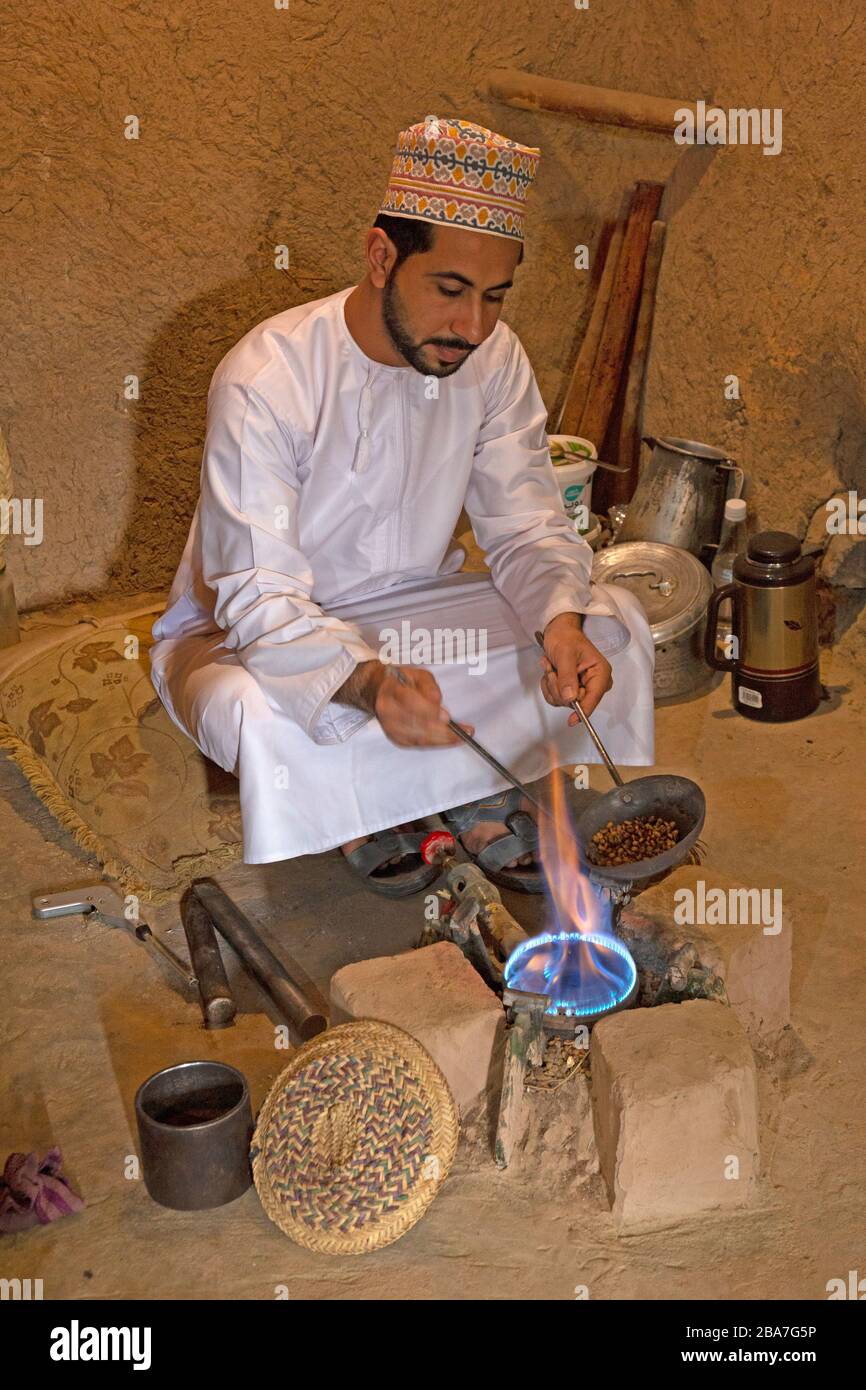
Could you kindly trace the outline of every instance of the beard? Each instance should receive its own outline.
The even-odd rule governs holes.
[[[384,286],[382,304],[382,316],[384,325],[394,347],[415,370],[425,376],[444,378],[457,372],[467,359],[452,363],[435,362],[430,366],[424,355],[424,349],[429,344],[438,344],[439,346],[466,350],[468,355],[473,349],[469,344],[441,339],[427,340],[427,344],[415,342],[409,330],[404,306],[396,285],[393,271]]]

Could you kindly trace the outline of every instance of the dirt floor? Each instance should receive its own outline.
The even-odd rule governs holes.
[[[706,1217],[662,1233],[616,1238],[599,1180],[563,1187],[503,1174],[465,1140],[452,1172],[425,1218],[399,1242],[375,1255],[339,1259],[306,1253],[270,1224],[253,1189],[229,1208],[190,1215],[161,1209],[126,1171],[136,1148],[133,1095],[145,1076],[175,1061],[206,1057],[229,1060],[246,1072],[256,1107],[288,1057],[273,1048],[273,1021],[256,987],[238,980],[242,1016],[232,1030],[205,1034],[198,1010],[125,934],[74,918],[43,925],[30,918],[30,894],[99,881],[99,868],[57,827],[11,761],[0,761],[2,987],[0,1155],[61,1145],[67,1174],[88,1203],[85,1214],[3,1240],[0,1276],[44,1279],[44,1298],[273,1299],[282,1285],[292,1299],[570,1299],[583,1284],[592,1298],[823,1299],[828,1279],[866,1272],[866,1195],[864,1191],[866,1036],[866,918],[862,906],[864,682],[851,635],[823,666],[830,697],[808,721],[774,727],[750,723],[731,712],[726,683],[699,700],[658,710],[658,769],[695,776],[707,793],[707,867],[734,874],[747,885],[783,888],[797,915],[791,1016],[798,1042],[785,1061],[764,1062],[761,1071],[763,1177],[754,1206],[734,1217]],[[333,853],[269,866],[239,866],[218,876],[278,949],[282,944],[326,990],[332,971],[349,961],[410,948],[422,927],[421,900],[392,902],[367,894]],[[156,930],[183,951],[177,908],[169,905],[147,914]],[[508,906],[529,926],[538,906],[516,898]]]

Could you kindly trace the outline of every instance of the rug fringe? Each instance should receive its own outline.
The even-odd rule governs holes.
[[[242,848],[239,843],[223,845],[188,859],[189,874],[180,874],[172,884],[159,888],[143,880],[131,866],[118,859],[94,831],[72,807],[47,766],[20,735],[4,721],[0,720],[0,745],[20,768],[33,790],[59,824],[70,833],[80,848],[96,858],[104,872],[119,883],[123,890],[157,906],[169,902],[195,877],[209,873],[238,859]]]

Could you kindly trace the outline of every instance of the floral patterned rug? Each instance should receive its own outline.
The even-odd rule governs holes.
[[[241,857],[240,810],[237,779],[204,757],[194,744],[173,724],[157,696],[149,676],[150,627],[164,605],[158,600],[146,611],[130,603],[130,613],[87,618],[70,626],[37,626],[23,632],[21,644],[0,651],[0,746],[9,751],[52,814],[125,890],[157,904],[171,899],[193,879]]]

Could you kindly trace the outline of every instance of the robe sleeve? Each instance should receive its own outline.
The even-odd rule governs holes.
[[[546,428],[547,413],[527,356],[515,334],[509,333],[505,360],[488,385],[487,409],[479,435],[465,505],[479,546],[484,551],[494,585],[512,607],[528,635],[543,629],[554,617],[563,612],[606,613],[607,609],[593,600],[589,586],[593,555],[590,545],[576,533],[564,513],[554,468],[550,460]]]
[[[271,707],[295,720],[317,744],[343,741],[372,717],[367,712],[328,703],[359,662],[379,658],[353,627],[324,613],[311,599],[313,572],[299,545],[298,515],[300,486],[290,428],[280,423],[267,401],[251,386],[223,382],[211,389],[208,401],[208,425],[202,466],[200,509],[203,578],[215,595],[214,618],[225,633],[225,644],[256,679]]]

